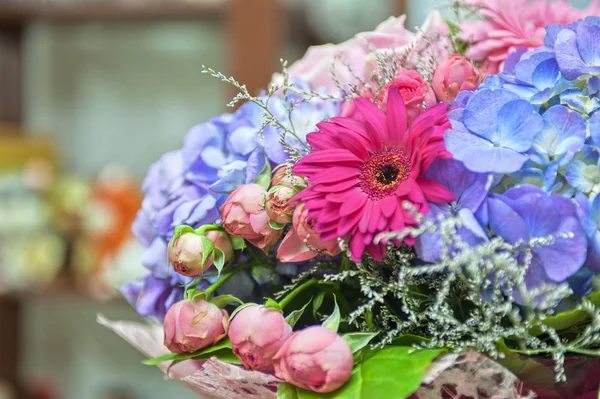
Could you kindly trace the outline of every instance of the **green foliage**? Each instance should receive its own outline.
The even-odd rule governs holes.
[[[172,353],[162,356],[144,361],[143,364],[151,366],[154,366],[167,361],[180,362],[186,360],[204,360],[209,359],[214,356],[218,358],[222,361],[238,364],[242,364],[233,353],[231,350],[231,344],[230,339],[226,338],[212,346],[193,353],[188,353],[180,354]]]
[[[428,368],[433,360],[445,351],[437,349],[417,350],[410,347],[390,346],[374,352],[366,350],[359,363],[355,365],[350,380],[337,391],[321,394],[301,389],[290,384],[279,384],[277,395],[277,399],[372,399],[376,397],[388,399],[406,399],[419,388]]]
[[[242,305],[243,305],[243,301],[232,295],[220,295],[210,300],[210,302],[220,308],[223,308],[228,305],[235,303]]]
[[[337,301],[334,296],[334,309],[331,315],[323,322],[322,326],[326,328],[330,329],[336,332],[338,331],[341,318],[340,311],[338,306]]]
[[[278,302],[270,298],[266,298],[265,305],[263,305],[267,308],[275,309],[276,310],[283,313],[283,309],[281,307]]]
[[[350,333],[343,335],[343,339],[346,341],[351,349],[353,354],[359,351],[365,347],[371,340],[379,334],[378,332],[369,333],[365,332],[360,332],[356,333]]]
[[[271,183],[271,175],[272,171],[271,168],[270,163],[265,157],[265,166],[262,171],[258,174],[254,181],[254,183],[260,185],[267,191],[268,191]]]
[[[312,297],[301,309],[295,310],[289,313],[289,314],[285,319],[288,324],[289,324],[293,329],[300,318],[301,318],[309,304],[311,303]]]

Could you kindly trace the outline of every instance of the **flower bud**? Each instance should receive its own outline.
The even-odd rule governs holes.
[[[292,227],[282,241],[277,253],[277,258],[282,262],[300,262],[313,258],[318,255],[318,250],[326,255],[335,256],[341,252],[337,239],[322,241],[319,234],[314,230],[315,220],[308,217],[308,209],[306,209],[304,203],[300,202],[296,207],[293,214]]]
[[[201,299],[196,299],[191,301],[185,300],[175,303],[167,312],[164,322],[164,343],[171,352],[178,353],[192,353],[206,347],[213,345],[226,336],[229,324],[229,320],[228,313],[224,310],[220,309],[215,305]]]
[[[240,360],[246,368],[270,372],[274,371],[272,359],[292,334],[292,329],[280,312],[274,309],[265,308],[264,306],[252,305],[241,310],[234,318],[231,323],[228,335],[232,344],[232,351]]]
[[[194,277],[199,275],[213,265],[214,259],[214,253],[205,255],[206,249],[204,249],[201,236],[191,232],[185,233],[178,237],[174,236],[168,244],[168,258],[174,269],[179,274],[190,277]]]
[[[285,165],[283,165],[276,168],[273,172],[273,176],[271,182],[271,187],[281,186],[285,186],[291,188],[296,188],[298,189],[307,187],[306,179],[303,177],[297,175],[289,174]]]
[[[228,233],[242,238],[266,252],[274,244],[279,240],[282,234],[282,230],[273,229],[269,224],[270,219],[263,206],[267,194],[265,189],[261,186],[257,184],[247,184],[239,187],[232,192],[220,209],[223,226]]]
[[[290,199],[298,192],[294,189],[286,186],[275,186],[267,193],[265,209],[270,219],[280,224],[287,224],[292,221],[292,217],[295,207],[295,202],[290,202]]]
[[[321,326],[314,326],[294,333],[286,342],[273,359],[275,375],[285,381],[301,388],[321,393],[331,392],[336,390],[349,380],[353,366],[353,356],[349,346],[336,332]]]
[[[432,82],[434,91],[438,100],[443,102],[452,103],[460,91],[469,90],[475,90],[481,82],[482,78],[480,72],[464,57],[457,54],[452,56],[447,60],[438,66],[434,74]]]
[[[223,231],[219,230],[208,230],[205,235],[211,240],[216,248],[222,251],[224,255],[224,262],[231,260],[234,256],[234,250],[232,242],[227,233]]]

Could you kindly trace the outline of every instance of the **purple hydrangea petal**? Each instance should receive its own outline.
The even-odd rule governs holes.
[[[497,145],[514,150],[518,152],[524,152],[529,150],[537,134],[542,130],[543,124],[543,119],[533,108],[527,101],[523,100],[508,101],[498,112],[497,131],[490,136],[491,141]]]
[[[527,53],[528,49],[527,47],[519,47],[514,51],[509,54],[504,64],[504,73],[506,74],[515,75],[515,66],[521,59],[524,54]]]
[[[586,20],[585,23],[580,24],[577,28],[577,46],[583,62],[589,66],[600,66],[600,26],[593,25]]]
[[[167,256],[167,242],[159,236],[152,243],[144,252],[141,259],[143,266],[150,270],[155,276],[166,278],[168,277],[169,269],[169,262]]]
[[[152,222],[144,210],[139,210],[134,221],[132,225],[132,230],[133,234],[137,237],[143,247],[147,247],[151,245],[157,234]]]
[[[267,164],[266,156],[264,151],[261,147],[257,147],[252,153],[249,158],[247,163],[245,184],[249,184],[254,182],[258,175],[263,171]]]
[[[499,119],[498,113],[503,106],[510,101],[518,99],[517,95],[507,90],[498,90],[484,89],[477,92],[470,100],[465,109],[464,116],[464,125],[472,132],[485,138],[489,138],[497,132]]]
[[[595,145],[600,145],[600,112],[596,112],[588,121],[588,126],[589,130],[592,140]]]
[[[556,42],[555,43],[556,56],[558,64],[562,74],[569,80],[575,80],[587,70],[587,66],[581,58],[578,47],[577,39],[577,35],[574,31],[567,29],[563,29],[558,33]]]
[[[488,199],[487,204],[489,215],[489,225],[493,233],[501,237],[508,242],[515,243],[521,240],[528,240],[529,234],[526,223],[522,216],[515,211],[503,200],[497,196]]]

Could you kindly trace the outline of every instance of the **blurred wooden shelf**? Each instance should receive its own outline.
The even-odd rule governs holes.
[[[99,20],[164,20],[168,19],[187,20],[212,18],[219,17],[223,12],[226,0],[186,1],[177,0],[167,1],[108,1],[104,0],[90,1],[69,1],[62,3],[27,4],[14,2],[4,2],[0,1],[0,24],[9,25],[19,25],[38,20],[47,20],[65,22],[81,22]]]
[[[64,301],[86,303],[113,304],[128,304],[126,300],[121,296],[117,294],[113,297],[99,298],[74,289],[67,289],[59,291],[40,291],[36,292],[28,291],[21,291],[0,293],[0,302],[8,300],[23,302],[30,301]]]

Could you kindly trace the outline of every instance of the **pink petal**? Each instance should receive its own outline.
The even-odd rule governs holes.
[[[350,179],[356,177],[360,174],[360,169],[349,167],[341,166],[339,167],[334,167],[324,168],[319,172],[315,174],[308,179],[311,184],[325,183],[338,182]]]
[[[373,203],[372,208],[372,212],[371,217],[369,223],[368,230],[371,234],[377,231],[377,227],[379,223],[382,218],[381,204],[379,202],[377,203]]]
[[[437,182],[426,178],[422,178],[417,181],[423,192],[427,201],[435,203],[448,203],[456,200],[456,196],[444,186]]]
[[[331,148],[340,148],[340,143],[335,138],[335,137],[329,134],[322,132],[312,132],[314,133],[309,133],[306,137],[308,144],[312,147],[313,151],[318,151],[325,150]]]
[[[358,226],[361,233],[365,233],[368,231],[368,227],[372,212],[372,208],[373,204],[372,202],[368,201],[365,206],[364,208],[364,212]]]
[[[380,262],[382,261],[385,254],[385,246],[380,244],[371,244],[366,247],[367,252],[377,261]]]
[[[358,194],[356,195],[349,196],[345,202],[343,202],[340,208],[340,216],[347,216],[363,208],[368,200],[367,196],[363,194],[363,195]]]
[[[386,115],[375,104],[370,101],[363,98],[358,98],[354,100],[357,109],[372,126],[380,133],[383,140],[387,139],[387,128]]]
[[[382,212],[385,217],[385,218],[389,218],[395,213],[397,208],[399,204],[398,202],[398,198],[395,196],[390,196],[380,201],[382,202],[381,203],[381,208]]]
[[[334,202],[341,203],[345,202],[349,196],[354,195],[365,195],[361,188],[357,186],[355,186],[345,191],[328,193],[326,197],[328,201]]]
[[[317,256],[317,252],[312,252],[296,233],[292,228],[284,238],[277,252],[277,258],[282,262],[299,262],[311,259]]]
[[[342,237],[349,233],[353,232],[360,220],[362,216],[362,211],[360,210],[352,214],[347,216],[340,219],[340,223],[337,229],[338,236]]]
[[[339,182],[327,183],[323,183],[313,186],[313,190],[324,193],[345,190],[358,185],[358,178],[349,178],[349,179]]]
[[[405,104],[399,92],[397,87],[392,85],[389,89],[388,93],[387,114],[387,122],[388,134],[390,138],[390,142],[392,145],[403,144],[406,133],[407,125],[407,113]]]
[[[411,190],[408,194],[408,200],[414,204],[419,204],[425,201],[425,199],[424,194],[419,185],[415,181],[411,181]]]
[[[350,250],[352,257],[352,258],[355,262],[359,262],[361,259],[365,249],[365,245],[360,234],[357,234],[352,237],[350,244]]]

